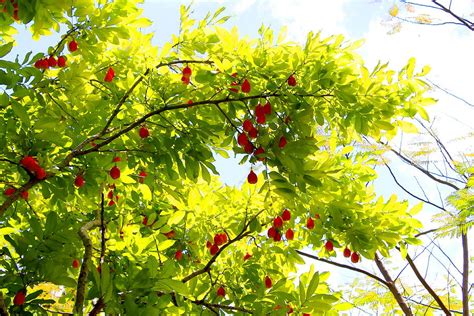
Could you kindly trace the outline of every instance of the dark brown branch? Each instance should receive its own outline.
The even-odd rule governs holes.
[[[364,274],[375,280],[388,288],[389,287],[388,283],[379,277],[365,270],[348,265],[329,260],[312,255],[299,250],[296,250],[297,253],[303,256],[329,264],[343,268],[357,272]]]
[[[446,315],[452,315],[448,308],[446,307],[444,303],[436,293],[430,286],[426,281],[424,277],[422,276],[414,262],[411,258],[409,254],[406,254],[406,259],[411,268],[418,279],[433,298],[438,304],[439,307],[443,310]]]
[[[409,301],[418,305],[424,306],[430,308],[430,309],[441,310],[439,307],[434,306],[423,303],[415,300],[409,297],[403,297],[408,301]],[[457,314],[462,314],[461,312],[454,310],[448,310],[452,313]]]
[[[15,191],[16,192],[5,200],[0,207],[0,217],[3,216],[4,212],[16,201],[17,201],[20,196],[21,192],[29,190],[31,188],[38,183],[39,183],[47,178],[52,175],[48,175],[45,179],[41,180],[34,178],[29,178],[31,179]]]
[[[435,0],[432,0],[432,2],[442,9],[445,12],[449,14],[465,26],[472,31],[474,31],[474,24],[471,22],[463,18],[462,18],[456,14],[448,8],[446,8],[443,4],[439,3]]]
[[[195,301],[191,301],[193,304],[200,305],[210,308],[216,308],[225,310],[238,311],[245,313],[252,314],[254,313],[252,311],[242,307],[233,306],[220,304],[215,304],[206,302],[202,300],[197,300]]]
[[[377,254],[375,254],[374,259],[375,262],[380,271],[384,277],[385,280],[389,289],[396,300],[398,304],[404,313],[409,316],[413,316],[413,314],[411,310],[404,299],[399,291],[396,286],[390,275],[386,269],[383,263],[380,259]]]
[[[467,231],[463,231],[461,237],[463,253],[462,286],[462,295],[463,315],[465,316],[469,316],[469,279],[469,255],[468,242]]]
[[[5,304],[3,296],[3,292],[0,291],[0,316],[9,316],[8,310]]]
[[[85,298],[85,294],[89,268],[88,266],[92,256],[92,242],[87,232],[93,228],[101,225],[100,219],[96,219],[87,223],[81,227],[78,233],[83,243],[85,249],[77,286],[75,304],[74,309],[74,313],[82,314],[83,310],[83,306]]]
[[[105,303],[103,298],[101,296],[96,303],[93,308],[89,313],[88,315],[90,316],[94,316],[98,315],[105,306]]]

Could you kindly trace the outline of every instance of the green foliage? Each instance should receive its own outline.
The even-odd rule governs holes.
[[[16,194],[1,197],[0,220],[0,284],[10,298],[24,286],[30,293],[47,283],[65,287],[62,297],[37,300],[29,296],[25,307],[15,307],[7,300],[11,311],[40,312],[49,299],[58,301],[52,306],[71,313],[72,306],[58,304],[72,301],[80,287],[79,270],[71,267],[72,260],[83,258],[82,271],[90,271],[85,283],[85,310],[90,311],[96,299],[104,303],[106,313],[138,315],[226,312],[284,315],[290,305],[297,313],[330,314],[345,308],[336,304],[341,294],[331,292],[326,282],[328,274],[312,270],[297,277],[298,265],[305,263],[295,250],[308,247],[323,257],[335,257],[337,252],[324,250],[323,243],[330,238],[338,249],[347,246],[371,261],[376,251],[386,255],[403,240],[417,242],[414,237],[421,225],[408,209],[408,203],[377,197],[369,183],[376,178],[374,154],[352,147],[363,137],[392,138],[400,128],[411,128],[404,120],[418,114],[427,119],[424,108],[431,101],[422,96],[427,87],[414,70],[414,59],[397,74],[380,63],[370,72],[354,51],[360,43],[347,43],[341,35],[323,39],[319,34],[309,34],[305,46],[285,41],[282,30],[275,43],[272,30],[262,26],[259,39],[240,38],[236,28],[229,30],[219,26],[228,19],[219,11],[198,22],[190,17],[190,9],[182,6],[180,32],[161,48],[151,46],[151,35],[141,31],[150,22],[141,17],[136,1],[61,1],[19,2],[19,23],[30,22],[33,36],[46,35],[63,23],[68,29],[58,44],[45,52],[29,52],[23,62],[0,60],[0,83],[4,89],[0,99],[1,189],[16,188]],[[239,188],[223,186],[216,179],[214,152],[226,157],[232,151],[257,168],[265,167],[256,185],[246,184]],[[240,147],[235,139],[245,118],[254,120],[254,108],[269,101],[272,109],[264,124],[259,124],[254,146],[265,148],[263,163]],[[283,228],[293,228],[296,238],[275,243],[266,236],[272,222],[287,207],[293,215]],[[38,70],[35,62],[47,55],[67,56],[67,67]],[[8,56],[12,41],[12,19],[3,17],[0,24],[5,44],[0,47],[0,56]],[[47,173],[45,180],[18,162],[25,156],[33,156]],[[212,256],[205,242],[214,243],[215,234],[226,234],[228,241]],[[252,84],[250,93],[233,92],[228,88],[238,88],[246,78]],[[181,70],[188,65],[193,71],[188,85]],[[113,180],[108,171],[115,166],[121,170],[120,178]],[[79,50],[68,53],[67,44],[75,39]],[[317,215],[315,229],[308,229],[306,220]],[[145,126],[151,135],[142,139],[137,130]],[[85,178],[85,186],[74,187],[76,176]],[[109,68],[115,71],[114,80],[104,80]],[[27,202],[18,197],[23,190],[30,190]],[[273,287],[265,288],[264,276],[272,278]],[[219,286],[225,287],[226,297],[215,294]],[[289,76],[295,75],[297,85],[287,85]],[[282,135],[287,139],[287,146],[278,145]]]

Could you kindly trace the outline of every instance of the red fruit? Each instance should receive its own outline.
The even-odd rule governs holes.
[[[19,291],[18,291],[15,296],[13,301],[14,305],[19,306],[23,305],[25,303],[26,295],[26,291],[27,290],[23,289]]]
[[[287,116],[286,116],[284,120],[285,124],[289,124],[290,120],[291,122],[291,117]]]
[[[147,216],[144,216],[143,221],[142,219],[142,224],[146,226],[147,226],[148,222],[148,220]]]
[[[144,171],[142,171],[139,173],[139,177],[138,179],[139,183],[144,183],[145,178],[147,175],[148,174]]]
[[[254,148],[253,144],[249,142],[248,143],[244,145],[244,151],[249,154],[251,154],[253,152]]]
[[[270,238],[275,238],[275,237],[277,233],[277,231],[273,226],[269,228],[267,232],[267,236]]]
[[[188,100],[187,103],[188,105],[192,105],[193,103],[193,101],[192,100]]]
[[[112,162],[120,162],[121,161],[121,157],[117,156],[113,158]]]
[[[267,101],[263,107],[264,114],[267,115],[271,114],[272,109],[271,108],[271,104]]]
[[[120,176],[120,170],[117,166],[113,166],[115,167],[112,167],[109,173],[113,180],[114,179],[118,179]]]
[[[35,175],[37,179],[41,180],[45,178],[46,178],[46,171],[42,168],[40,167],[36,170]]]
[[[265,287],[267,288],[271,288],[272,286],[272,281],[269,276],[265,276]]]
[[[217,253],[219,249],[218,245],[214,244],[213,244],[210,249],[210,254],[213,256]]]
[[[85,183],[85,181],[82,175],[77,175],[74,182],[74,185],[79,188],[83,186]]]
[[[207,241],[206,244],[206,246],[208,249],[212,247],[212,243],[209,241]]]
[[[21,196],[24,200],[27,200],[29,195],[28,191],[24,190],[26,191],[22,191],[20,194]]]
[[[343,252],[343,256],[347,258],[351,257],[351,253],[350,249],[349,249],[346,247]]]
[[[238,86],[239,85],[238,82],[234,81],[231,84],[232,87],[233,85],[233,88],[229,88],[230,91],[236,93],[240,92],[239,91]]]
[[[78,259],[74,259],[72,263],[72,267],[75,269],[78,269],[80,265],[80,264]]]
[[[255,150],[254,155],[257,156],[257,158],[260,162],[261,161],[265,160],[265,157],[258,157],[260,155],[264,154],[265,152],[263,148],[261,147],[260,147]]]
[[[258,134],[258,130],[256,128],[252,128],[248,133],[249,137],[253,139],[257,138]]]
[[[244,133],[240,133],[238,136],[237,141],[240,146],[244,146],[249,143],[249,141],[246,134]]]
[[[116,204],[115,203],[113,200],[110,200],[108,204],[108,206],[112,206]]]
[[[251,121],[252,120],[247,119],[243,122],[243,126],[242,124],[244,130],[248,132],[249,132],[254,129],[254,127]]]
[[[218,288],[217,292],[217,296],[225,297],[225,290],[222,286]]]
[[[297,83],[295,78],[294,75],[292,75],[288,78],[287,82],[289,86],[296,86]]]
[[[108,198],[111,199],[112,199],[114,194],[113,190],[110,190],[107,195]]]
[[[266,119],[265,115],[260,115],[262,116],[258,116],[257,115],[256,120],[257,123],[263,125],[261,124],[265,124],[266,120]]]
[[[42,68],[41,67],[41,60],[37,60],[34,64],[34,67],[38,69]]]
[[[286,146],[287,142],[286,138],[284,137],[286,136],[282,136],[279,141],[279,147],[282,149]]]
[[[169,239],[173,238],[175,237],[175,233],[174,230],[172,230],[166,233],[162,233]]]
[[[281,217],[279,216],[275,218],[273,222],[273,226],[276,228],[281,228],[283,225],[283,221]]]
[[[221,235],[221,239],[223,243],[223,244],[227,243],[228,240],[227,237],[226,233],[222,233]]]
[[[246,254],[243,258],[244,262],[245,261],[251,258],[253,256],[248,253],[246,253]]]
[[[265,116],[265,113],[264,106],[263,106],[259,103],[256,107],[254,112],[255,116],[259,117],[261,116]]]
[[[77,42],[74,40],[73,40],[68,44],[68,48],[70,52],[73,52],[77,50],[78,46]]]
[[[289,210],[287,209],[285,209],[282,214],[282,217],[283,221],[289,221],[291,218],[291,214]]]
[[[191,76],[192,72],[191,67],[190,69],[187,65],[184,69],[183,67],[182,73],[183,77],[185,77],[189,78]]]
[[[315,214],[315,218],[318,219],[320,219],[320,215],[319,214]]]
[[[360,257],[359,254],[358,254],[355,252],[353,252],[351,256],[351,261],[352,263],[356,263],[360,261]]]
[[[258,179],[257,175],[252,171],[254,170],[251,170],[247,177],[248,183],[252,184],[256,184],[258,180]]]
[[[47,58],[43,58],[42,60],[41,58],[40,64],[40,68],[43,69],[48,69],[49,67],[49,63]]]
[[[290,314],[294,312],[293,308],[289,305],[287,305],[288,312],[286,313]]]
[[[223,243],[224,245],[224,241],[221,234],[216,234],[214,237],[214,243],[219,246],[221,246]]]
[[[110,67],[107,72],[104,78],[104,81],[107,82],[111,82],[113,79],[115,75],[115,73],[112,67]]]
[[[181,80],[183,83],[183,84],[188,85],[190,82],[190,78],[185,76],[183,76],[182,75]]]
[[[57,65],[60,67],[65,67],[66,65],[66,58],[63,56],[59,56],[57,61]]]
[[[13,195],[16,191],[16,189],[11,187],[10,187],[6,189],[5,188],[4,194],[5,196],[9,196]]]
[[[286,231],[285,235],[287,240],[293,240],[294,238],[294,233],[292,229],[290,228]]]
[[[142,138],[147,138],[149,135],[149,130],[145,127],[141,127],[139,130],[139,136]]]
[[[26,156],[20,160],[20,164],[24,167],[29,171],[32,172],[36,171],[39,167],[39,165],[35,158],[31,156]]]
[[[241,87],[241,91],[245,93],[249,93],[251,89],[251,86],[248,80],[246,79],[245,79],[242,84]]]
[[[13,16],[14,20],[18,21],[19,19],[18,13],[18,9],[16,8],[15,7],[13,14]],[[18,4],[13,4],[16,5]]]
[[[50,56],[48,59],[48,63],[49,67],[56,67],[58,64],[57,60],[53,57],[55,56]]]
[[[332,241],[330,240],[328,240],[325,244],[324,246],[326,250],[330,252],[331,251],[333,251],[334,246]]]
[[[182,259],[183,255],[182,250],[177,250],[175,254],[175,259],[179,261]]]
[[[282,236],[281,235],[278,231],[277,231],[273,239],[276,243],[277,242],[281,241]]]
[[[311,217],[309,218],[308,219],[306,225],[308,229],[313,229],[314,227],[314,221]]]
[[[303,316],[311,316],[311,314],[307,313],[303,313]]]

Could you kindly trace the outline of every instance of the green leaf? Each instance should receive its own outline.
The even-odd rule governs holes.
[[[14,42],[10,42],[6,44],[0,46],[0,58],[1,58],[8,54],[12,50]]]

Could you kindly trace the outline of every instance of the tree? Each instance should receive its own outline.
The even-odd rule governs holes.
[[[347,247],[353,262],[386,256],[400,243],[416,244],[421,223],[412,216],[417,210],[394,196],[385,202],[367,183],[378,176],[370,166],[378,158],[373,152],[356,149],[365,137],[375,140],[390,139],[416,115],[427,118],[424,106],[432,101],[423,95],[429,86],[422,80],[428,68],[416,74],[414,59],[397,73],[381,63],[370,72],[354,51],[360,43],[349,43],[341,35],[322,39],[319,34],[309,34],[305,46],[286,41],[281,32],[276,39],[271,29],[262,26],[258,40],[240,39],[236,27],[229,31],[218,25],[227,20],[221,9],[197,22],[190,15],[190,7],[182,7],[180,32],[161,48],[151,46],[151,35],[141,31],[150,22],[141,17],[135,0],[108,2],[76,1],[42,5],[11,1],[3,4],[5,12],[0,22],[4,44],[0,47],[1,57],[8,56],[15,39],[10,36],[17,23],[30,23],[34,35],[43,35],[63,24],[67,29],[57,44],[46,52],[28,53],[23,60],[2,60],[0,114],[5,123],[1,127],[0,185],[4,193],[0,202],[1,283],[0,308],[1,314],[90,313],[143,315],[162,314],[284,314],[290,310],[302,314],[335,314],[347,306],[338,302],[341,293],[332,292],[325,282],[329,274],[313,270],[295,277],[306,246],[322,257],[332,257]],[[252,164],[247,183],[240,188],[225,187],[215,178],[214,155],[226,157],[233,152]],[[52,289],[62,291],[58,298],[47,292]],[[390,288],[396,297],[399,289]],[[402,300],[399,308],[407,309]]]

